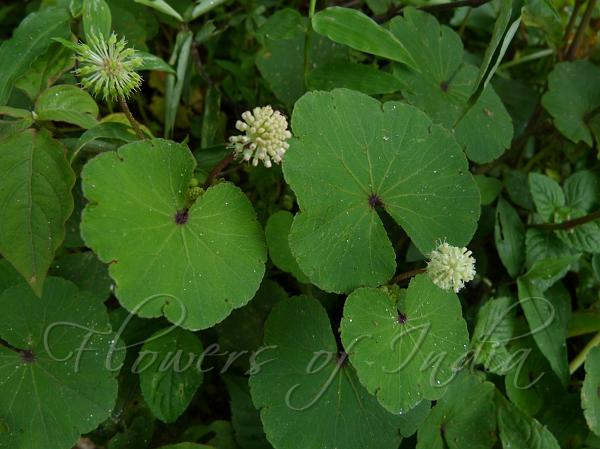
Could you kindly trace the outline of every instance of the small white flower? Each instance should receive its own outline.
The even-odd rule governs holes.
[[[473,280],[475,273],[475,260],[472,256],[472,252],[464,247],[456,247],[444,242],[439,245],[437,249],[433,250],[430,255],[430,259],[427,266],[427,271],[434,284],[445,290],[453,290],[457,292],[464,287],[465,283]]]
[[[270,168],[273,163],[280,163],[289,145],[287,141],[291,136],[285,116],[278,111],[274,111],[271,106],[253,108],[252,112],[247,111],[242,114],[242,120],[236,121],[236,128],[245,134],[229,137],[230,145],[237,157],[241,155],[244,161],[252,161],[252,165],[256,167],[261,160],[266,168]]]

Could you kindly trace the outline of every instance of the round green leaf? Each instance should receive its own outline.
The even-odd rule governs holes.
[[[380,403],[393,413],[406,412],[424,399],[435,400],[443,396],[447,385],[454,375],[453,366],[458,364],[466,352],[468,341],[468,331],[462,315],[459,299],[453,292],[444,291],[433,284],[427,275],[422,274],[412,279],[406,292],[399,298],[393,298],[382,290],[369,288],[358,289],[347,297],[341,327],[342,341],[360,381],[371,393],[376,395]]]
[[[591,146],[592,142],[592,136],[588,124],[588,114],[600,107],[600,91],[596,88],[600,82],[600,68],[588,61],[575,61],[558,63],[548,77],[548,90],[541,100],[545,109],[553,116],[555,125],[564,136],[576,143],[582,141]]]
[[[155,416],[165,423],[174,422],[187,408],[203,379],[203,373],[201,369],[201,362],[203,354],[203,347],[197,336],[186,330],[175,327],[160,330],[150,337],[144,344],[139,355],[140,364],[138,365],[141,390],[145,400]]]
[[[268,440],[278,449],[340,448],[349,449],[397,449],[401,439],[398,432],[402,418],[389,413],[360,385],[351,366],[337,355],[337,346],[327,314],[317,300],[309,297],[299,297],[277,303],[270,315],[265,326],[264,350],[258,355],[256,369],[250,380],[251,393],[254,403],[261,411],[261,417]]]
[[[312,92],[305,95],[297,102],[293,113],[292,124],[295,137],[283,165],[286,180],[295,191],[301,210],[295,218],[289,238],[291,249],[301,269],[314,284],[327,291],[350,291],[360,286],[376,286],[390,279],[396,267],[394,250],[376,210],[381,206],[405,230],[422,253],[426,255],[440,238],[456,245],[465,245],[473,235],[479,215],[479,191],[468,169],[466,158],[449,132],[431,122],[427,116],[412,106],[397,102],[380,103],[367,95],[344,89],[337,89],[330,92]]]
[[[65,449],[73,446],[81,434],[92,430],[109,416],[117,396],[117,383],[115,379],[122,359],[117,352],[111,354],[113,335],[106,311],[102,303],[89,294],[78,290],[74,283],[50,276],[46,281],[42,299],[36,297],[29,287],[23,283],[5,290],[0,296],[3,312],[0,322],[0,338],[8,344],[0,344],[0,420],[5,423],[9,432],[0,432],[0,447],[15,449],[50,448]]]
[[[584,414],[589,427],[595,434],[600,436],[600,347],[596,345],[588,354],[586,358],[585,365],[586,375],[581,393],[582,406],[584,410]]]
[[[187,187],[195,166],[195,159],[185,146],[159,139],[132,143],[122,147],[116,152],[103,153],[86,164],[82,174],[84,195],[90,200],[82,215],[81,233],[87,245],[95,251],[103,262],[111,263],[109,272],[116,284],[116,295],[124,307],[144,317],[166,316],[169,320],[189,329],[207,328],[222,320],[235,308],[244,305],[253,297],[259,286],[265,270],[266,251],[263,233],[249,200],[238,188],[229,183],[222,183],[210,188],[185,212],[184,204]]]
[[[436,18],[431,15],[413,8],[406,8],[402,16],[398,15],[390,23],[390,31],[404,43],[416,62],[416,69],[412,70],[398,64],[394,69],[394,74],[406,85],[402,91],[408,101],[426,112],[434,121],[453,131],[458,142],[471,160],[480,164],[496,159],[510,146],[513,135],[512,120],[492,86],[488,85],[474,104],[470,104],[471,97],[477,86],[479,71],[476,67],[463,62],[464,49],[459,35],[449,27],[440,25]]]

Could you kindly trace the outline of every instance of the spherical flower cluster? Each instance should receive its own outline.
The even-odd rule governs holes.
[[[247,111],[242,114],[243,121],[239,120],[236,123],[236,128],[245,133],[242,135],[229,137],[230,145],[237,157],[241,155],[244,161],[252,161],[252,165],[256,167],[261,160],[266,168],[270,168],[273,163],[280,163],[289,145],[287,141],[291,136],[285,116],[278,111],[274,111],[271,106],[253,108],[252,112]]]
[[[112,34],[107,40],[101,35],[88,37],[88,44],[81,43],[77,44],[77,58],[80,66],[75,72],[81,79],[83,87],[93,92],[95,96],[100,96],[104,99],[113,99],[126,98],[134,91],[139,90],[142,80],[141,76],[134,71],[143,65],[143,59],[136,55],[135,49],[127,48],[127,43],[123,38],[117,41],[116,34]]]
[[[460,247],[452,246],[445,242],[439,245],[437,249],[432,251],[430,255],[430,259],[427,266],[427,271],[433,283],[445,290],[453,290],[457,292],[464,287],[465,283],[473,280],[475,273],[475,259],[471,256],[472,252],[464,247]]]

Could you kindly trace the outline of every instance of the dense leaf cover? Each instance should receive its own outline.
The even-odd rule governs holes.
[[[0,449],[600,449],[600,50],[600,7],[596,0],[356,0],[352,1],[212,0],[15,0],[0,2]]]

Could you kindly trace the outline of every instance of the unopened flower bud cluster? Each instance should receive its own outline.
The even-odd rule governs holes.
[[[452,290],[457,292],[464,287],[465,283],[473,280],[476,273],[475,268],[475,260],[472,256],[472,252],[464,247],[456,247],[444,242],[431,252],[427,268],[427,271],[434,284],[445,290]]]
[[[104,99],[112,99],[127,98],[132,92],[139,90],[142,80],[141,76],[135,71],[143,65],[143,60],[134,49],[127,47],[127,42],[123,39],[117,40],[116,34],[111,34],[106,40],[101,34],[89,36],[87,44],[79,43],[77,48],[79,67],[75,72],[81,79],[81,84],[95,95],[100,96]]]
[[[291,136],[285,116],[278,111],[274,111],[271,106],[255,107],[251,112],[247,111],[242,114],[242,120],[236,121],[236,128],[245,134],[229,137],[230,145],[237,157],[241,156],[244,161],[251,161],[253,166],[257,166],[260,160],[269,169],[273,163],[279,164],[290,145],[286,142]]]

